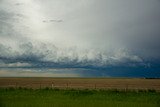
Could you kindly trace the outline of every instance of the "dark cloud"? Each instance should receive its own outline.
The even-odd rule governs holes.
[[[63,20],[50,20],[50,22],[63,22]]]
[[[15,5],[20,6],[20,5],[24,5],[24,3],[15,3]]]
[[[23,19],[24,15],[22,14],[17,13],[16,16],[18,17],[22,17]]]
[[[59,23],[64,21],[62,20],[43,20],[44,23],[50,23],[54,22]]]

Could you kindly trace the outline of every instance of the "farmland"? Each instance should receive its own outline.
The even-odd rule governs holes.
[[[16,88],[18,89],[12,88],[8,88],[6,89],[2,88],[1,90],[0,88],[0,107],[159,107],[160,103],[160,93],[152,90],[144,91],[141,90],[137,91],[128,91],[108,90],[89,90],[87,89],[81,90],[67,89],[69,90],[63,89],[52,89],[48,88],[40,89],[36,89]]]
[[[48,87],[49,88],[70,89],[112,89],[127,90],[125,89],[132,90],[144,90],[153,89],[159,91],[160,91],[160,79],[145,79],[137,78],[133,79],[127,78],[42,78],[36,77],[38,78],[33,78],[29,77],[31,78],[0,78],[0,88],[6,88],[11,87],[16,88],[20,87],[25,88],[31,88],[36,89]]]
[[[39,78],[41,77],[34,78],[0,78],[0,107],[159,107],[160,103],[160,79],[143,79],[137,78],[133,79],[125,78]]]

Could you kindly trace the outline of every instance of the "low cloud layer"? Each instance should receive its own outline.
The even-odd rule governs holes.
[[[11,47],[5,47],[4,45],[0,45],[1,59],[1,67],[5,67],[5,65],[8,67],[18,67],[44,67],[88,67],[86,66],[94,67],[98,67],[119,66],[134,66],[138,65],[145,66],[145,64],[141,58],[128,52],[128,50],[123,49],[119,49],[111,53],[106,51],[96,50],[92,49],[88,50],[87,49],[83,50],[79,50],[79,49],[75,47],[65,48],[59,48],[55,46],[50,44],[50,45],[41,43],[33,44],[30,41],[29,43],[21,44],[15,49]]]
[[[58,68],[93,68],[124,67],[135,67],[152,68],[160,66],[160,42],[159,44],[160,36],[160,0],[100,0],[102,1],[94,0],[80,0],[76,1],[72,0],[23,0],[0,0],[0,68],[11,67],[25,67]]]

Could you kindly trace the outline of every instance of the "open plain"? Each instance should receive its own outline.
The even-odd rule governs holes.
[[[128,78],[30,78],[26,77],[28,78],[0,78],[0,107],[76,107],[131,107],[159,107],[160,103],[160,79],[140,79]]]
[[[153,89],[159,91],[160,91],[160,79],[152,79],[134,78],[51,78],[45,77],[47,78],[37,77],[33,77],[19,78],[15,78],[11,77],[13,78],[0,78],[0,88],[6,88],[11,87],[16,88],[20,87],[25,88],[31,88],[35,89],[48,87],[49,88],[56,88],[63,89],[67,88],[72,89],[121,89],[140,90],[144,90]]]

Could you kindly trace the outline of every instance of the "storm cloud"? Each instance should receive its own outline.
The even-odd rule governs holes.
[[[77,0],[79,1],[71,0],[23,0],[0,0],[0,68],[16,67],[21,68],[25,67],[36,68],[75,68],[104,69],[111,67],[125,67],[130,68],[139,67],[153,69],[157,68],[160,64],[160,42],[159,44],[160,36],[160,0],[100,0],[102,1],[94,0]]]

